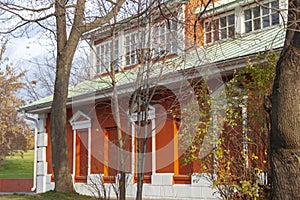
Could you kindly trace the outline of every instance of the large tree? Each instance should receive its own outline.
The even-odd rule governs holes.
[[[274,199],[300,199],[300,117],[300,37],[300,0],[291,0],[289,3],[289,8],[287,28],[285,43],[276,67],[276,74],[273,87],[272,98],[271,121],[271,134],[270,138],[271,146],[271,159],[272,179]]]
[[[20,1],[4,0],[0,2],[1,14],[5,13],[6,20],[12,22],[12,18],[15,23],[6,25],[1,29],[1,33],[12,33],[17,30],[28,31],[28,25],[34,23],[53,34],[56,40],[56,73],[55,84],[51,114],[50,128],[51,132],[52,154],[55,182],[55,190],[59,192],[70,192],[74,191],[73,184],[68,163],[68,153],[66,133],[66,104],[68,93],[68,89],[70,74],[72,63],[77,46],[83,34],[94,29],[104,25],[117,14],[125,0],[109,1],[92,1],[80,0],[74,1],[58,0],[46,2],[29,1],[25,3]],[[88,9],[97,7],[96,11],[88,13]]]

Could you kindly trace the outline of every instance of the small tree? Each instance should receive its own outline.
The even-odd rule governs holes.
[[[29,138],[32,137],[30,129],[25,123],[21,117],[18,112],[18,108],[23,105],[23,101],[17,97],[17,93],[19,89],[23,87],[23,83],[20,82],[20,79],[25,75],[22,73],[15,73],[13,69],[2,60],[2,57],[5,49],[5,45],[1,47],[0,58],[0,96],[0,147],[0,165],[4,158],[17,152],[17,150],[21,150],[21,156],[23,151],[27,149],[28,145]]]

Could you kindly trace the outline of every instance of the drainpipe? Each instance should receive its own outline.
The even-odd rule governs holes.
[[[26,116],[25,112],[23,111],[24,118],[28,120],[33,122],[35,124],[34,133],[34,167],[33,184],[33,188],[32,186],[31,191],[37,190],[36,189],[36,183],[37,167],[37,142],[38,126],[38,120],[34,118]]]

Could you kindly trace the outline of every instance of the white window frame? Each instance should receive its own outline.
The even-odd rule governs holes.
[[[154,58],[162,55],[164,56],[170,54],[179,52],[178,51],[178,40],[177,40],[179,35],[178,32],[178,24],[177,22],[173,20],[169,20],[169,27],[167,21],[162,21],[164,22],[159,23],[154,26],[152,43],[153,43],[154,54]]]
[[[75,184],[76,168],[77,167],[76,164],[76,137],[77,131],[86,129],[88,133],[88,142],[87,146],[88,156],[87,165],[88,163],[87,170],[87,178],[90,176],[91,172],[91,118],[87,115],[81,111],[79,110],[73,115],[69,121],[70,125],[71,124],[73,132],[73,167],[72,172],[73,184]],[[81,118],[85,119],[86,120],[82,120],[76,121]]]
[[[102,74],[107,72],[111,70],[111,63],[112,65],[111,57],[112,43],[112,39],[109,39],[97,45],[96,46],[96,74]],[[114,59],[115,69],[118,69],[120,64],[119,65],[120,55],[120,45],[119,38],[115,38]]]
[[[127,33],[125,34],[124,39],[124,43],[125,61],[125,66],[129,66],[133,65],[138,64],[137,50],[139,41],[138,38],[138,31],[132,31],[134,32]]]
[[[249,33],[255,31],[262,30],[262,29],[274,26],[280,24],[280,13],[272,8],[277,8],[281,5],[280,4],[279,0],[275,0],[275,1],[266,2],[262,2],[262,4],[265,6],[262,6],[258,4],[254,4],[250,6],[247,6],[243,8],[243,13],[244,21],[242,22],[243,24],[244,30],[243,28],[243,33]],[[264,26],[264,18],[268,18],[268,20],[269,24],[266,26]],[[250,15],[251,15],[249,19],[246,19],[246,11],[250,11]],[[254,14],[254,10],[257,9],[259,10],[259,16],[255,16]],[[246,23],[251,24],[251,29],[247,31],[247,27]],[[273,23],[273,17],[275,14],[278,19],[274,22],[276,23]],[[259,26],[257,29],[255,26],[255,21],[257,21],[259,22]],[[277,2],[277,7],[272,7],[273,2]],[[264,11],[266,11],[269,13],[265,13],[264,15]]]
[[[204,21],[204,33],[205,31],[204,38],[205,44],[210,44],[214,43],[218,41],[226,40],[232,38],[234,38],[236,35],[236,27],[237,16],[236,16],[234,11],[230,11],[230,12],[210,18]],[[221,24],[221,19],[224,19],[225,17],[225,26],[222,27]],[[234,17],[233,21],[230,25],[229,16],[233,16]],[[221,31],[224,30],[225,30],[225,35],[223,36]],[[209,42],[208,40],[208,36],[210,35],[211,40]],[[231,34],[231,29],[233,26],[233,34]]]

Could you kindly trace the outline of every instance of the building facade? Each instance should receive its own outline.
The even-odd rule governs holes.
[[[254,58],[257,53],[269,50],[279,50],[283,46],[285,13],[279,10],[288,6],[285,0],[252,1],[241,1],[221,0],[213,3],[204,9],[196,0],[164,4],[159,8],[154,9],[146,16],[128,18],[105,28],[93,31],[85,36],[91,43],[91,79],[70,88],[67,104],[67,132],[70,168],[76,190],[84,194],[91,194],[96,184],[99,189],[103,184],[114,196],[113,185],[117,184],[120,161],[116,119],[120,118],[120,126],[125,143],[124,164],[127,175],[127,194],[130,198],[135,196],[140,147],[137,143],[142,139],[144,147],[144,197],[162,199],[217,199],[209,181],[201,173],[201,166],[195,162],[186,164],[182,160],[185,150],[181,145],[179,134],[188,128],[190,132],[197,131],[200,110],[194,89],[204,77],[208,77],[209,86],[212,91],[211,95],[218,97],[219,90],[225,90],[224,84],[231,78],[234,70],[246,67],[246,58]],[[50,112],[52,97],[47,97],[22,108],[27,112],[37,114],[39,124],[36,145],[36,192],[45,192],[54,188],[54,181],[51,158],[50,121]],[[117,113],[113,99],[113,85],[116,85],[120,108]],[[135,94],[143,94],[138,103],[132,103]],[[247,110],[243,109],[241,114],[247,118]],[[147,102],[147,106],[144,110],[141,102]],[[210,159],[211,165],[218,164]],[[189,121],[191,115],[196,116]]]

